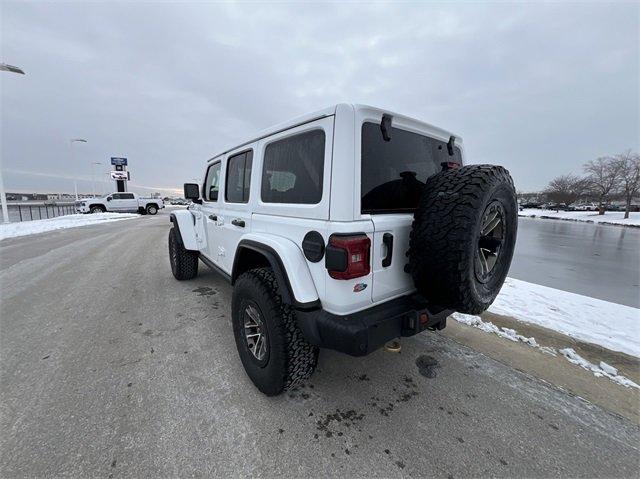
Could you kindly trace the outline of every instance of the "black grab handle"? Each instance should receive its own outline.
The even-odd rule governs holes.
[[[382,267],[386,267],[390,266],[392,262],[393,248],[393,235],[390,233],[384,233],[383,238],[383,243],[387,248],[387,253],[386,257],[382,261]]]
[[[245,227],[245,223],[244,220],[238,219],[234,219],[233,221],[232,219],[232,224],[235,226],[241,227]]]

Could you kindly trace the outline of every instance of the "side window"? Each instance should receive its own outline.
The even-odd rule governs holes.
[[[325,133],[321,130],[312,130],[268,144],[265,149],[261,188],[261,198],[264,203],[316,204],[322,199],[325,144]]]
[[[225,187],[225,200],[230,203],[247,203],[249,198],[253,151],[247,151],[228,158],[227,163],[227,171]]]
[[[209,166],[206,176],[205,187],[203,196],[206,201],[218,201],[219,186],[221,166],[221,162],[217,162]]]
[[[134,199],[134,195],[131,193],[123,193],[120,195],[120,199]]]
[[[114,200],[118,200],[122,199],[122,195],[118,193],[114,193],[112,196],[113,201]]]

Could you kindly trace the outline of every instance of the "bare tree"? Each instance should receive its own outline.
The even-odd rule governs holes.
[[[619,172],[619,185],[620,193],[625,197],[625,219],[629,217],[630,207],[632,199],[640,192],[640,155],[629,150],[624,153],[616,155],[614,159],[617,165]]]
[[[550,181],[544,192],[549,200],[558,203],[565,203],[567,206],[573,203],[586,193],[588,184],[585,179],[572,174],[558,176]]]
[[[618,188],[620,177],[620,166],[613,157],[601,157],[584,164],[583,168],[587,176],[588,188],[597,196],[599,205],[599,214],[602,215],[605,213],[605,204],[609,197]]]

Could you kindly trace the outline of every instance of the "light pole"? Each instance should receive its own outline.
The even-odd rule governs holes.
[[[0,162],[0,200],[2,209],[3,221],[5,224],[10,222],[7,205],[2,175],[2,166]],[[25,74],[23,70],[17,67],[5,64],[6,63],[0,63],[0,71],[6,71],[10,72],[24,75]]]
[[[71,156],[72,158],[72,164],[76,163],[75,162],[73,144],[77,142],[86,143],[87,143],[87,140],[79,138],[75,139],[68,140],[70,141]],[[74,181],[75,199],[77,202],[78,198],[77,180],[75,178]]]
[[[102,163],[100,162],[92,162],[91,165],[92,185],[92,192],[94,199],[96,195],[95,186],[95,178],[94,169],[95,165],[102,165]]]

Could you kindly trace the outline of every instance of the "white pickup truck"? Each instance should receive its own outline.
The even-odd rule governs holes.
[[[161,198],[145,198],[139,197],[136,193],[126,192],[113,193],[101,198],[92,198],[84,199],[75,203],[76,211],[80,213],[124,212],[137,212],[141,214],[147,214],[154,215],[165,206]]]

